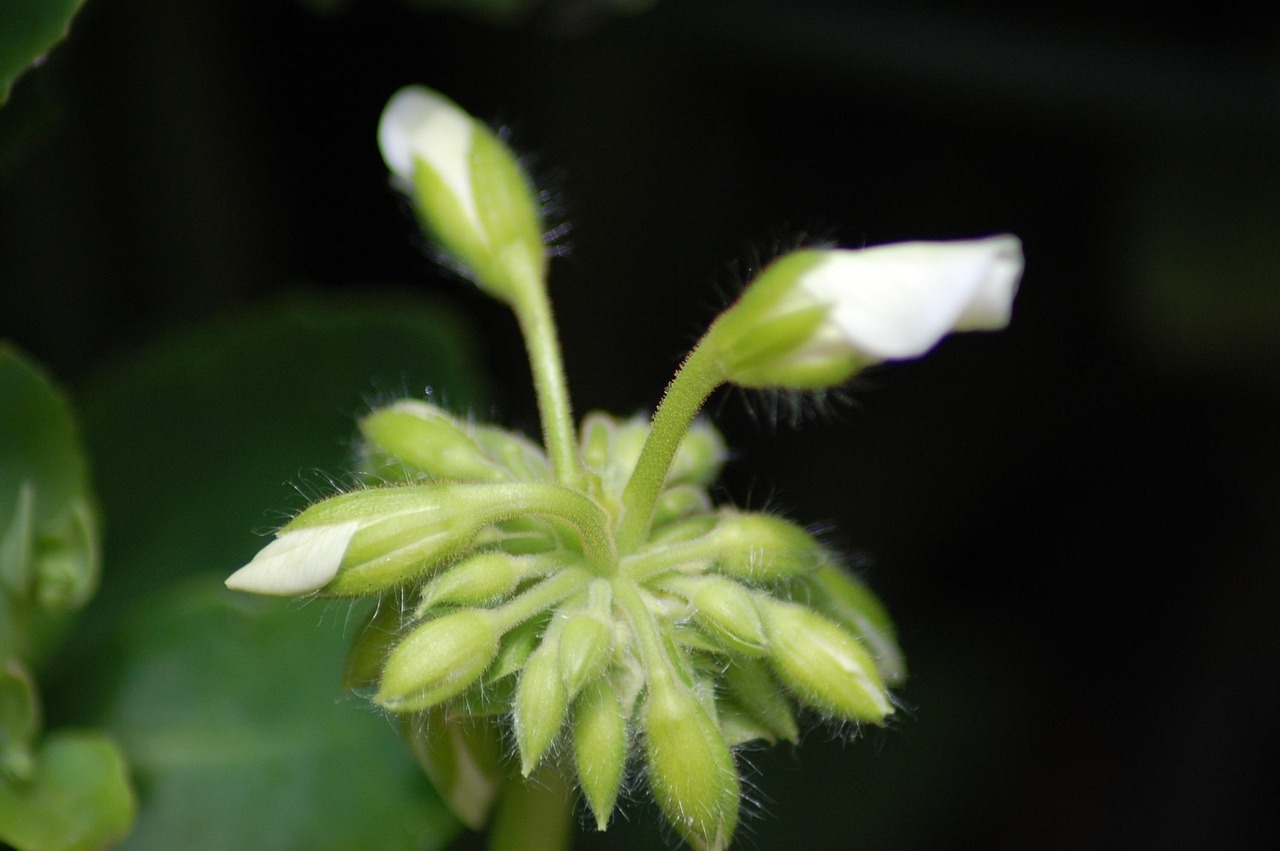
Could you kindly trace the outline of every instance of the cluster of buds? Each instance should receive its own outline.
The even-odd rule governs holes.
[[[714,322],[677,375],[651,421],[592,413],[573,426],[545,286],[546,259],[535,197],[518,163],[495,134],[436,92],[410,87],[391,99],[378,134],[385,160],[450,261],[515,310],[526,337],[542,416],[545,447],[500,428],[463,419],[422,401],[404,400],[372,412],[361,421],[363,487],[319,502],[299,514],[226,584],[251,593],[377,598],[350,652],[344,682],[399,718],[411,747],[455,814],[473,829],[487,825],[496,802],[543,771],[573,778],[598,827],[605,830],[629,775],[641,765],[653,797],[674,829],[696,849],[727,848],[737,824],[741,794],[734,749],[747,741],[797,741],[799,710],[844,722],[881,724],[894,710],[888,689],[906,675],[890,621],[877,599],[802,527],[777,516],[714,505],[709,492],[727,455],[722,438],[696,413],[717,386],[820,388],[838,384],[867,364],[922,355],[952,330],[1003,327],[1021,271],[1020,245],[1011,235],[953,243],[912,243],[858,251],[801,251],[776,261]]]

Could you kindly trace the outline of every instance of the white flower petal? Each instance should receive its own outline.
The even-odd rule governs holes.
[[[224,583],[231,589],[271,595],[290,596],[313,592],[328,584],[337,574],[348,545],[361,524],[358,520],[304,528],[284,532],[260,551],[251,562],[232,574]]]
[[[479,221],[471,181],[470,158],[474,126],[471,118],[450,100],[424,87],[412,86],[400,90],[389,101],[382,114],[378,129],[378,143],[388,168],[398,177],[412,182],[417,159],[423,161],[435,171],[458,199],[470,221],[478,225]]]
[[[831,306],[830,324],[822,342],[830,346],[832,332],[858,352],[882,360],[913,358],[924,354],[953,330],[993,330],[1007,326],[1023,265],[1020,240],[1009,234],[982,239],[950,242],[908,242],[852,251],[831,251],[829,256],[802,276],[798,286],[809,298]]]

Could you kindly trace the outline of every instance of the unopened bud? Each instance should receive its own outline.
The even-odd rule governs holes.
[[[824,564],[808,578],[807,583],[814,592],[813,605],[844,626],[870,650],[880,674],[888,685],[895,685],[905,681],[907,673],[904,656],[897,642],[895,628],[884,606],[867,586],[835,565]]]
[[[658,678],[650,681],[650,690],[645,709],[645,742],[649,782],[655,798],[667,819],[686,840],[698,847],[722,849],[728,846],[736,825],[740,794],[739,782],[732,754],[717,725],[694,693],[667,678]]]
[[[482,606],[510,595],[526,575],[527,560],[499,551],[489,551],[469,556],[433,577],[422,589],[417,616],[421,617],[432,607],[447,605],[470,606]]]
[[[803,606],[761,597],[759,609],[769,641],[769,657],[779,678],[804,703],[841,718],[878,723],[893,711],[873,660],[856,639],[838,625]]]
[[[403,400],[390,406],[376,410],[361,420],[360,429],[368,444],[372,462],[378,466],[404,465],[437,479],[484,482],[505,480],[508,475],[480,446],[461,422],[435,406],[415,400]]]
[[[500,638],[490,613],[483,610],[461,610],[426,622],[416,628],[392,650],[388,657],[375,701],[389,710],[396,712],[421,711],[462,693],[482,675],[497,653]]]
[[[590,612],[583,611],[570,615],[564,625],[559,642],[559,662],[570,699],[576,696],[584,686],[600,676],[612,657],[612,628],[609,622]]]
[[[613,685],[608,678],[600,677],[586,687],[574,704],[573,732],[574,756],[580,785],[600,831],[605,830],[617,800],[625,770],[628,738],[626,719],[621,702]]]
[[[397,92],[385,107],[378,130],[378,140],[386,164],[413,201],[423,225],[461,268],[491,294],[510,303],[520,289],[533,282],[540,287],[545,264],[539,209],[528,179],[510,150],[488,127],[477,121],[442,94],[413,85]]]
[[[751,593],[734,581],[719,577],[701,577],[696,580],[696,587],[690,599],[695,610],[694,615],[697,622],[732,654],[754,656],[765,652],[767,639]]]
[[[823,555],[822,547],[802,528],[778,517],[759,513],[728,511],[723,514],[712,535],[718,552],[717,570],[731,576],[754,582],[773,582],[786,580],[815,570]]]
[[[521,674],[516,696],[513,716],[516,740],[520,755],[522,776],[528,777],[536,767],[560,731],[569,702],[569,696],[560,667],[557,641],[553,637],[544,639],[542,644],[529,658]]]

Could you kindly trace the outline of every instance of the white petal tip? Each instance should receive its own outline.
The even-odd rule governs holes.
[[[225,584],[229,589],[267,595],[292,596],[310,593],[321,589],[336,576],[348,544],[360,525],[357,520],[342,523],[304,528],[284,532],[260,551],[252,561],[228,577]]]

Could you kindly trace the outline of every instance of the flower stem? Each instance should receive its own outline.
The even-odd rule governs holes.
[[[553,312],[542,275],[534,270],[522,270],[511,305],[517,317],[524,339],[531,368],[542,428],[544,443],[551,461],[556,481],[562,484],[577,485],[581,477],[581,464],[577,449],[571,406]]]
[[[634,550],[647,534],[656,502],[673,459],[694,418],[712,392],[726,379],[714,345],[708,345],[709,332],[690,353],[667,388],[653,418],[650,431],[633,472],[622,494],[623,516],[618,535],[618,544],[621,552],[628,553]]]

